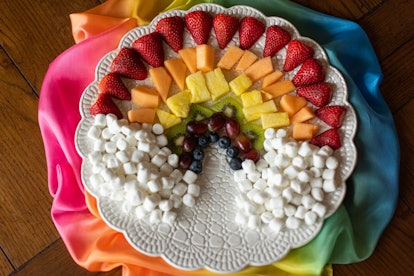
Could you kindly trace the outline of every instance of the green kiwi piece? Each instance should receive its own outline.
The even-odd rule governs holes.
[[[210,108],[211,109],[216,112],[223,112],[226,116],[236,118],[239,122],[243,122],[244,118],[244,115],[242,111],[242,105],[238,100],[233,97],[226,97],[212,105]]]
[[[186,134],[186,123],[180,123],[170,128],[166,131],[166,135],[168,139],[168,146],[171,150],[173,153],[180,154],[182,153],[182,146],[184,138]]]
[[[190,110],[186,119],[186,121],[202,121],[211,117],[215,112],[209,108],[203,105],[199,104],[192,104]]]
[[[264,131],[262,127],[261,126],[254,123],[245,123],[247,124],[242,124],[240,127],[240,131],[245,135],[251,139],[253,146],[256,150],[261,151],[263,148],[263,144],[265,139],[264,135]]]

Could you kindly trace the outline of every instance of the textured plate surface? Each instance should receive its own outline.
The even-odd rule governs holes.
[[[123,233],[134,248],[141,252],[151,256],[160,256],[173,266],[186,270],[195,270],[203,268],[222,273],[226,273],[238,271],[249,265],[257,266],[270,264],[281,259],[293,248],[300,247],[312,240],[319,232],[323,224],[320,220],[313,225],[302,224],[299,229],[291,230],[285,228],[276,235],[267,227],[252,229],[238,225],[234,220],[237,208],[233,198],[239,191],[234,182],[233,177],[221,149],[214,147],[208,149],[203,171],[197,181],[201,186],[201,194],[193,208],[181,207],[178,211],[178,217],[172,226],[164,224],[154,226],[143,220],[138,220],[132,212],[125,212],[126,207],[121,203],[99,194],[89,180],[92,173],[92,165],[87,157],[92,150],[92,145],[87,135],[89,129],[93,124],[94,119],[88,112],[98,93],[97,85],[102,77],[109,72],[110,64],[121,47],[130,46],[139,37],[155,30],[156,23],[162,18],[175,15],[183,17],[187,12],[197,9],[205,10],[212,14],[223,13],[230,14],[238,17],[253,16],[259,19],[268,26],[275,25],[281,26],[290,32],[292,37],[304,41],[315,49],[315,58],[322,62],[326,73],[326,81],[334,85],[332,104],[346,105],[347,112],[340,130],[343,146],[334,153],[340,161],[337,175],[338,187],[336,191],[325,196],[324,203],[327,207],[326,218],[335,212],[342,202],[346,192],[346,180],[353,171],[357,158],[357,154],[353,139],[357,126],[355,112],[347,100],[347,86],[340,72],[331,66],[323,49],[312,39],[302,37],[291,23],[279,17],[267,17],[255,9],[245,6],[235,6],[228,9],[212,4],[200,4],[187,11],[170,11],[157,16],[150,25],[136,28],[127,33],[121,41],[118,49],[106,54],[97,66],[95,81],[88,86],[82,96],[80,103],[80,110],[82,117],[75,135],[75,144],[79,153],[83,157],[82,178],[86,189],[97,198],[99,210],[108,225]],[[286,50],[282,48],[273,59],[274,68],[282,68]],[[250,50],[261,56],[265,39],[263,35]],[[217,59],[224,53],[217,47],[213,30],[209,44],[215,47]],[[189,33],[185,30],[184,47],[196,46]],[[169,47],[165,45],[166,59],[178,56]],[[129,102],[117,102],[125,113],[131,107]],[[140,81],[132,81],[127,85],[151,84],[151,79]],[[229,45],[238,45],[238,32]],[[284,77],[291,79],[298,69],[295,69]]]

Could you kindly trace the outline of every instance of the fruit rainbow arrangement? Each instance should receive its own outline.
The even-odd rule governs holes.
[[[197,6],[188,12],[178,11],[160,15],[147,27],[141,27],[126,35],[117,50],[108,54],[98,66],[97,79],[87,90],[81,102],[81,109],[89,123],[81,122],[77,132],[77,147],[87,161],[84,165],[86,187],[104,203],[102,212],[112,217],[112,208],[119,206],[127,220],[137,218],[142,224],[137,227],[146,233],[159,230],[156,225],[165,225],[173,237],[182,227],[178,221],[182,212],[203,209],[213,196],[204,201],[203,195],[227,185],[235,193],[224,208],[233,210],[232,219],[241,235],[248,229],[252,229],[272,239],[287,238],[289,246],[283,245],[276,258],[272,252],[269,258],[273,261],[288,251],[290,246],[297,247],[309,241],[319,230],[324,219],[338,207],[345,194],[344,179],[349,175],[355,160],[355,150],[351,140],[355,127],[353,110],[346,100],[346,87],[340,74],[328,64],[325,54],[314,41],[300,36],[291,24],[279,18],[267,19],[251,8],[240,6],[243,13],[209,4]],[[228,214],[221,214],[219,219],[215,218],[212,223],[223,227],[229,224]],[[112,218],[108,222],[118,229],[133,227],[118,222],[119,218]],[[344,164],[342,157],[351,147],[351,160]],[[144,251],[148,250],[140,238],[133,244]],[[205,223],[204,219],[194,218],[196,225]],[[195,213],[187,213],[184,218],[195,217]],[[260,251],[270,249],[262,243]],[[187,250],[187,245],[179,245],[180,250]],[[233,183],[217,183],[228,180]]]

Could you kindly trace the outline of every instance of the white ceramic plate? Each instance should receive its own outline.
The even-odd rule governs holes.
[[[150,25],[133,29],[124,36],[120,43],[119,48],[107,54],[99,63],[96,69],[95,81],[86,88],[80,102],[80,111],[82,118],[75,135],[75,143],[79,153],[83,157],[82,178],[86,189],[97,198],[99,210],[103,218],[109,226],[123,233],[132,246],[142,253],[152,256],[160,256],[173,266],[186,270],[195,270],[205,268],[215,272],[226,273],[239,271],[249,265],[258,266],[267,265],[283,258],[290,250],[304,245],[313,239],[319,232],[323,224],[320,220],[315,224],[309,226],[303,223],[298,230],[290,230],[284,227],[279,234],[272,233],[269,228],[251,229],[236,224],[234,220],[236,209],[234,197],[239,191],[233,180],[231,171],[224,157],[213,147],[209,150],[202,174],[197,181],[201,186],[201,193],[194,208],[181,207],[178,211],[178,218],[172,226],[164,224],[153,226],[136,218],[133,212],[125,213],[120,202],[111,200],[107,197],[100,195],[89,181],[92,166],[87,157],[92,150],[92,143],[86,135],[94,120],[88,112],[98,93],[98,84],[102,77],[110,71],[109,67],[120,48],[131,45],[138,38],[155,30],[156,23],[162,18],[176,15],[184,17],[187,12],[177,10],[164,13],[155,18]],[[293,38],[300,39],[315,49],[315,56],[323,65],[326,72],[326,81],[334,85],[332,104],[346,105],[347,111],[340,133],[342,138],[343,146],[334,154],[340,161],[338,176],[338,189],[324,198],[324,203],[327,207],[326,218],[336,211],[342,202],[346,192],[346,180],[353,171],[357,158],[357,153],[353,141],[357,126],[355,112],[347,100],[347,86],[340,72],[331,66],[323,49],[312,39],[302,37],[291,23],[279,17],[267,17],[255,9],[245,6],[235,6],[228,9],[212,4],[203,4],[193,7],[190,11],[198,9],[210,12],[211,14],[224,13],[240,17],[253,16],[265,22],[267,26],[278,25],[289,31]],[[282,68],[286,49],[282,49],[272,60],[276,68]],[[250,50],[261,56],[265,40],[263,35]],[[189,32],[185,30],[184,47],[195,46]],[[213,30],[209,43],[216,48],[217,59],[223,54],[217,46]],[[151,85],[151,79],[140,81],[129,81],[128,86],[132,87],[138,83]],[[176,53],[165,45],[166,58],[177,57]],[[119,102],[124,113],[131,108],[130,102]],[[233,44],[238,45],[238,32],[227,47]],[[298,69],[285,76],[291,79]]]

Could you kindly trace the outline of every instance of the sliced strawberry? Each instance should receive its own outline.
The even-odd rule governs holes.
[[[334,128],[339,128],[342,124],[342,122],[346,112],[346,108],[343,106],[335,105],[331,105],[333,106],[328,106],[322,107],[316,110],[315,113],[318,118]]]
[[[109,114],[111,113],[117,116],[118,119],[121,119],[123,116],[120,110],[116,104],[114,102],[109,94],[99,93],[97,99],[94,103],[90,108],[90,111],[91,115],[104,114]]]
[[[292,80],[293,84],[297,87],[307,85],[313,84],[321,82],[325,79],[325,74],[322,66],[319,62],[319,61],[313,58],[308,58],[310,59],[305,60],[300,68]]]
[[[256,41],[261,37],[264,32],[266,27],[264,23],[255,18],[250,16],[246,16],[241,20],[239,28],[239,36],[240,48],[245,50],[251,48]]]
[[[131,95],[128,89],[122,81],[120,76],[116,73],[111,72],[104,76],[100,82],[99,83],[98,87],[100,91],[104,94],[108,94],[119,99],[124,100],[131,100]]]
[[[208,40],[210,36],[210,30],[211,32],[213,18],[212,15],[205,11],[197,10],[198,11],[193,11],[186,14],[185,19],[186,26],[188,30],[192,36],[197,45],[203,44],[207,44]]]
[[[266,31],[265,46],[264,44],[263,55],[265,57],[270,56],[274,56],[277,52],[287,45],[291,39],[291,37],[290,33],[281,27],[276,25],[271,25],[273,26],[268,27]]]
[[[161,67],[164,63],[164,52],[161,35],[157,32],[153,32],[139,38],[133,42],[132,46],[141,56],[148,64],[154,67]]]
[[[184,22],[182,18],[178,16],[172,16],[170,17],[164,18],[157,22],[156,27],[156,31],[160,33],[168,45],[176,52],[183,48],[184,26]]]
[[[318,107],[321,107],[326,105],[331,101],[332,93],[332,89],[331,85],[325,82],[322,82],[318,83],[305,86],[299,87],[296,91],[297,95],[300,96],[304,97],[307,101],[314,105]]]
[[[213,26],[218,44],[221,49],[224,49],[231,40],[236,32],[237,32],[239,24],[239,20],[236,17],[224,14],[218,14],[214,17],[213,22]]]
[[[292,70],[301,64],[306,60],[309,58],[313,57],[314,53],[314,50],[309,46],[300,41],[295,39],[296,40],[291,40],[288,44],[284,66],[283,71],[287,72]]]
[[[325,131],[314,137],[310,140],[310,143],[319,147],[328,146],[335,150],[340,148],[342,145],[340,140],[340,136],[338,130],[333,128]]]
[[[123,47],[119,52],[111,64],[110,68],[112,72],[119,74],[125,77],[138,80],[142,80],[146,78],[148,74],[147,69],[137,53],[131,48]]]

